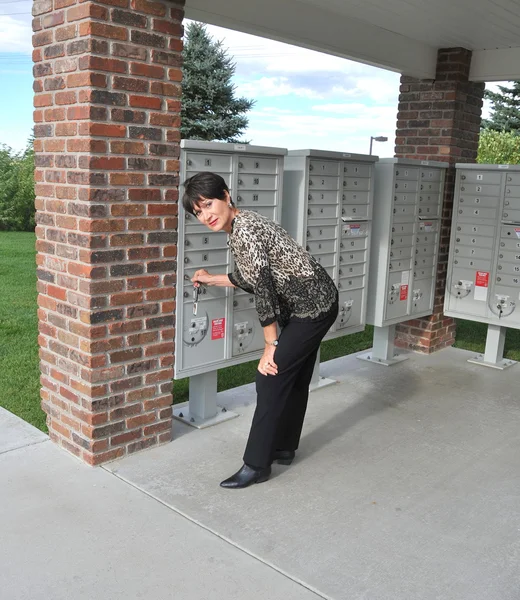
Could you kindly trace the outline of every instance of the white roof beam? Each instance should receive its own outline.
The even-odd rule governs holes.
[[[485,50],[478,50],[473,52],[470,71],[470,80],[483,82],[516,80],[520,79],[520,48],[509,48],[505,49]]]
[[[437,49],[412,39],[355,19],[350,19],[332,12],[293,0],[186,0],[185,14],[187,18],[300,46],[424,79],[433,79],[435,75],[437,56]]]

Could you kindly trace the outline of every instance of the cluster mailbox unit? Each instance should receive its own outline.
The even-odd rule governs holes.
[[[174,406],[174,416],[196,427],[207,426],[236,415],[230,411],[220,411],[216,405],[217,382],[217,369],[259,358],[264,349],[264,338],[257,316],[253,297],[239,289],[203,286],[196,299],[191,278],[197,269],[203,268],[212,273],[226,273],[233,270],[232,259],[227,243],[227,234],[223,232],[212,232],[184,210],[179,210],[175,358],[174,379],[190,377],[189,403]],[[201,171],[212,171],[222,176],[230,189],[230,193],[237,207],[256,211],[280,223],[285,149],[226,143],[182,140],[181,145],[181,182]]]
[[[375,156],[316,150],[291,150],[285,160],[284,187],[284,200],[282,212],[282,224],[293,237],[313,255],[328,272],[337,285],[339,292],[339,315],[326,337],[335,337],[361,331],[365,328],[372,210],[372,201],[374,190],[374,165],[379,158]],[[317,370],[312,382],[316,383]]]
[[[380,159],[375,168],[374,212],[368,292],[367,323],[374,325],[373,350],[359,358],[388,366],[405,359],[394,352],[395,325],[400,322],[432,314],[434,302],[439,240],[444,192],[445,173],[448,163],[396,158]]]
[[[454,205],[444,313],[449,316],[488,323],[488,330],[485,354],[470,360],[484,365],[502,369],[515,363],[503,359],[503,352],[506,327],[520,329],[520,165],[457,164]]]

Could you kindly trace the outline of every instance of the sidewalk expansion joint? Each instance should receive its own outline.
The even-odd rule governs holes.
[[[280,568],[232,540],[211,528],[172,505],[154,496],[146,490],[123,477],[111,471],[105,467],[101,466],[101,468],[130,486],[187,520],[227,543],[241,552],[246,554],[290,580],[309,591],[318,597],[324,600],[334,600],[333,598],[321,592],[312,586],[297,578]]]
[[[10,448],[6,450],[0,451],[0,455],[6,454],[12,452],[40,444],[49,442],[51,438],[47,438],[49,439],[40,440],[12,448]]]

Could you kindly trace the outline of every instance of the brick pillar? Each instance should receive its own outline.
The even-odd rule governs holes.
[[[446,185],[442,218],[436,292],[434,310],[431,316],[402,323],[396,327],[396,345],[402,347],[429,353],[454,344],[455,338],[455,321],[443,315],[444,292],[446,280],[455,177],[454,164],[460,162],[475,162],[477,155],[483,98],[485,84],[468,81],[472,52],[461,48],[439,50],[435,80],[419,80],[403,75],[401,80],[396,137],[395,156],[400,157],[447,162],[451,165],[447,172]]]
[[[42,399],[51,439],[92,466],[171,440],[174,315],[179,167],[182,24],[184,0],[162,1],[136,0],[107,0],[91,2],[76,0],[36,0],[33,9],[35,136],[38,290]]]

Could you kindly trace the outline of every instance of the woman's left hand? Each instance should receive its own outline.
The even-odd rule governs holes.
[[[277,347],[271,346],[267,346],[264,350],[264,352],[259,362],[258,366],[258,370],[261,374],[266,375],[276,375],[278,372],[278,368],[274,360],[274,355]]]

